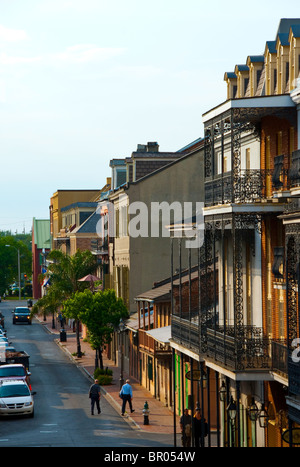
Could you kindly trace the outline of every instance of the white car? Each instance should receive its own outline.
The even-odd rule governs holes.
[[[32,396],[36,393],[30,391],[28,386],[25,381],[17,380],[0,380],[0,416],[19,415],[27,415],[33,418],[34,414],[34,402]]]

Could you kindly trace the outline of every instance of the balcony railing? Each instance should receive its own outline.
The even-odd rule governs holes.
[[[186,319],[181,318],[177,316],[173,315],[171,318],[171,328],[172,338],[179,344],[199,354],[200,344],[199,325],[195,322],[189,321]]]
[[[291,394],[299,396],[300,394],[300,362],[296,361],[295,360],[292,356],[292,350],[289,350],[288,359],[288,369],[289,387],[289,391]]]
[[[213,328],[203,326],[201,329],[202,336],[200,336],[199,327],[197,323],[180,318],[176,316],[172,316],[172,339],[179,344],[199,354],[203,358],[208,357],[226,368],[239,371],[262,370],[272,370],[272,360],[270,356],[271,346],[270,348],[271,340],[262,336],[262,329],[251,326],[245,326],[241,327],[237,330],[231,326],[227,326],[224,333],[224,328],[220,326]]]
[[[265,199],[271,196],[272,192],[272,175],[270,170],[242,170],[238,178],[234,177],[232,172],[228,172],[224,174],[217,175],[211,180],[207,180],[205,183],[205,205],[209,206],[221,204],[238,203],[252,203],[261,199]]]
[[[270,346],[270,339],[263,337],[262,329],[252,326],[241,326],[237,329],[232,326],[226,326],[226,328],[219,326],[214,329],[207,329],[207,355],[225,366],[238,371],[271,369]]]
[[[272,370],[275,372],[287,377],[288,371],[288,350],[287,346],[285,342],[277,341],[272,341]]]

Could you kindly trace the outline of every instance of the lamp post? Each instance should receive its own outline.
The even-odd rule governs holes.
[[[235,401],[234,401],[232,396],[231,395],[230,401],[227,407],[227,412],[230,419],[231,431],[231,446],[234,446],[234,432],[235,420],[237,411],[237,407]]]
[[[21,280],[20,263],[20,250],[14,246],[12,245],[4,245],[7,247],[12,247],[17,251],[18,255],[18,280],[19,288],[18,286],[19,292],[19,302],[21,299]]]
[[[118,332],[119,330],[120,340],[120,349],[119,347],[120,359],[121,365],[119,383],[120,387],[120,391],[124,383],[123,370],[123,333],[125,330],[125,325],[122,319],[120,319],[119,327]]]
[[[222,441],[221,441],[223,448],[226,444],[226,416],[225,414],[226,410],[227,390],[224,380],[223,380],[220,388],[219,389],[219,396],[221,404],[221,425]],[[230,425],[227,422],[227,427]],[[228,432],[228,428],[227,428],[227,432]]]

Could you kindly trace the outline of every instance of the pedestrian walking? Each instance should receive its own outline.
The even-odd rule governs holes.
[[[193,426],[195,443],[195,447],[205,447],[205,441],[204,439],[207,435],[208,429],[206,420],[202,418],[201,414],[200,409],[196,409],[195,416],[194,414],[193,421]]]
[[[133,400],[132,388],[130,384],[129,385],[130,381],[127,379],[125,384],[122,387],[119,394],[121,398],[123,401],[122,406],[122,410],[121,415],[124,416],[125,412],[126,403],[128,402],[130,409],[130,410],[132,414],[135,410],[132,407],[132,398]]]
[[[182,435],[181,440],[182,438],[182,446],[185,447],[191,447],[192,418],[190,414],[188,413],[188,409],[184,409],[184,413],[180,418],[180,426]]]
[[[91,415],[94,415],[94,411],[95,403],[99,414],[101,413],[100,405],[101,393],[101,389],[99,384],[98,383],[98,379],[95,379],[95,380],[94,384],[92,384],[89,390],[89,397],[91,401]]]

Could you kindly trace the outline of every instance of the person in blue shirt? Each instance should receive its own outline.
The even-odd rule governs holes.
[[[127,379],[125,384],[122,387],[120,393],[120,397],[121,397],[123,401],[122,406],[122,411],[121,415],[124,416],[125,412],[126,403],[128,402],[129,404],[130,410],[132,414],[134,411],[134,409],[132,407],[132,399],[133,397],[132,392],[132,388],[130,384],[129,385],[130,381]]]

